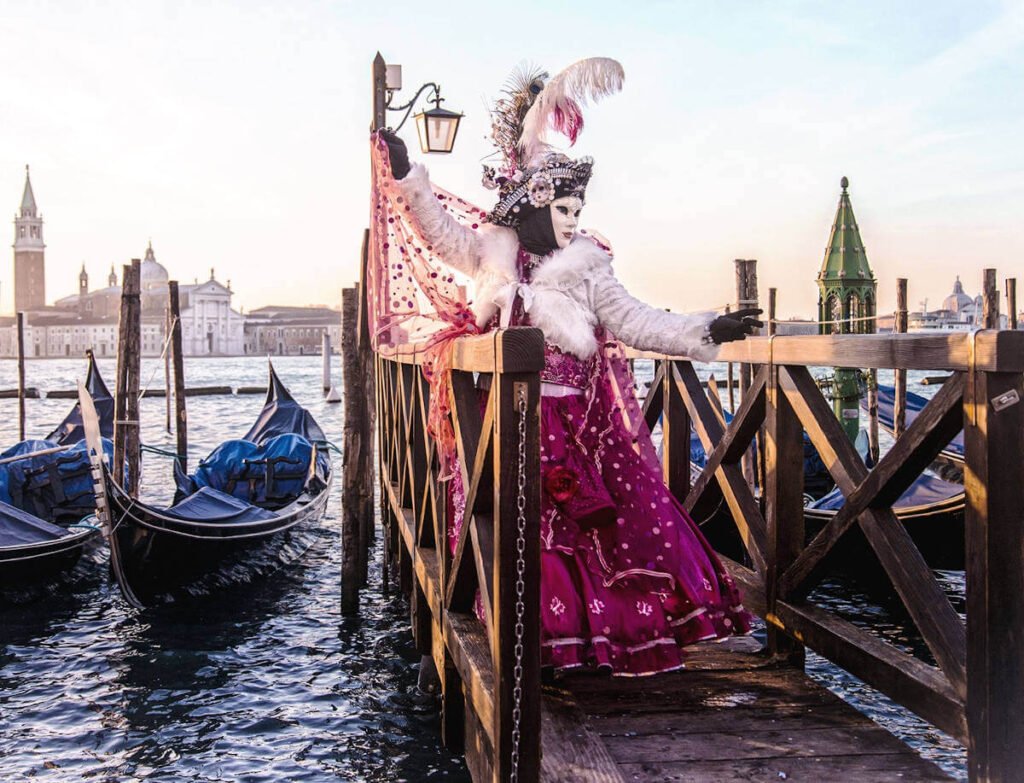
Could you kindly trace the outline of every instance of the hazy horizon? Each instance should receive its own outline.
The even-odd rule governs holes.
[[[45,225],[47,302],[77,292],[77,275],[84,262],[93,288],[103,287],[110,268],[144,255],[148,240],[173,279],[231,279],[236,307],[339,303],[341,287],[355,281],[362,230],[368,218],[370,70],[375,51],[404,66],[403,103],[423,81],[438,81],[449,107],[466,113],[452,156],[419,156],[411,121],[401,133],[438,183],[487,208],[493,195],[480,186],[480,161],[490,154],[488,107],[512,69],[525,60],[555,72],[579,58],[600,55],[618,58],[627,72],[624,91],[585,111],[586,127],[572,154],[591,154],[597,160],[582,224],[605,235],[615,247],[617,274],[632,292],[653,304],[680,310],[719,307],[734,298],[733,258],[757,258],[763,302],[770,285],[779,288],[779,317],[815,315],[815,278],[828,238],[843,175],[849,177],[852,203],[879,287],[879,312],[892,311],[896,277],[908,277],[912,310],[925,298],[933,309],[950,291],[958,273],[972,296],[981,290],[981,268],[997,267],[999,278],[1024,276],[1024,2],[860,4],[855,7],[793,3],[711,5],[694,3],[592,3],[583,12],[536,1],[496,7],[454,1],[432,16],[414,3],[298,2],[292,4],[50,3],[0,6],[0,68],[6,74],[0,135],[0,211],[19,207],[27,163]],[[0,268],[0,312],[12,311],[12,252]]]

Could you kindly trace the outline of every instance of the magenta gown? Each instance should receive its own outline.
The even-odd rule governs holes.
[[[542,380],[541,421],[541,665],[563,670],[584,667],[606,669],[619,676],[642,676],[682,668],[686,645],[750,632],[750,617],[741,604],[738,590],[692,519],[664,485],[660,471],[638,453],[634,438],[650,438],[645,429],[635,437],[626,427],[616,403],[599,377],[602,355],[583,361],[548,344]],[[453,549],[463,521],[464,499],[460,480],[452,480],[449,544]],[[520,306],[513,309],[512,322],[525,325],[528,321]]]

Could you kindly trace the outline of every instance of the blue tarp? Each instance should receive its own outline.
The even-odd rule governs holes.
[[[175,461],[174,473],[177,490],[176,497],[179,501],[206,486],[248,503],[280,507],[296,499],[302,492],[308,479],[313,449],[317,445],[317,471],[323,477],[331,470],[325,435],[310,413],[297,403],[284,386],[271,365],[267,397],[257,421],[242,439],[225,441],[200,463],[194,474],[184,475]]]
[[[273,513],[240,500],[210,487],[204,487],[172,507],[166,512],[180,519],[207,522],[229,523],[254,522],[274,518]]]
[[[890,386],[878,385],[878,416],[882,426],[891,431],[894,429],[894,418],[895,388]],[[906,425],[909,426],[929,401],[928,399],[907,390],[906,397],[907,408],[906,413]],[[946,447],[946,451],[963,459],[965,452],[963,431],[961,431]],[[867,401],[862,399],[861,407],[867,410]]]
[[[70,535],[69,531],[30,514],[6,503],[0,502],[0,547],[21,546],[55,540]]]
[[[14,506],[47,520],[83,516],[95,508],[94,492],[87,449],[83,440],[62,451],[28,458],[0,465],[0,502]],[[0,459],[28,454],[62,445],[52,440],[27,440],[16,444],[0,455]],[[108,460],[112,461],[113,444],[109,439],[103,438],[103,448]]]
[[[200,463],[196,471],[190,476],[184,476],[178,471],[175,476],[180,496],[188,495],[204,487],[209,487],[247,502],[259,504],[289,502],[301,494],[308,475],[313,448],[309,440],[298,434],[282,434],[270,438],[259,445],[249,440],[240,439],[225,441]]]
[[[899,509],[938,504],[951,500],[965,491],[962,485],[949,482],[927,474],[922,474],[896,502],[893,507]],[[837,486],[832,492],[820,499],[810,504],[809,508],[836,511],[845,503],[844,495]]]

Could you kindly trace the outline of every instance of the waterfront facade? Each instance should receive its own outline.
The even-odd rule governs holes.
[[[245,353],[263,355],[305,355],[322,353],[322,335],[327,332],[334,354],[339,351],[341,340],[340,313],[324,306],[302,307],[280,306],[268,306],[251,311],[245,318]]]

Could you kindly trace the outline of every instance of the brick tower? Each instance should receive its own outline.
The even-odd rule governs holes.
[[[26,178],[20,212],[15,218],[14,265],[14,307],[16,312],[39,309],[45,307],[45,269],[44,262],[43,221],[38,211],[30,179],[28,166],[26,164]]]

